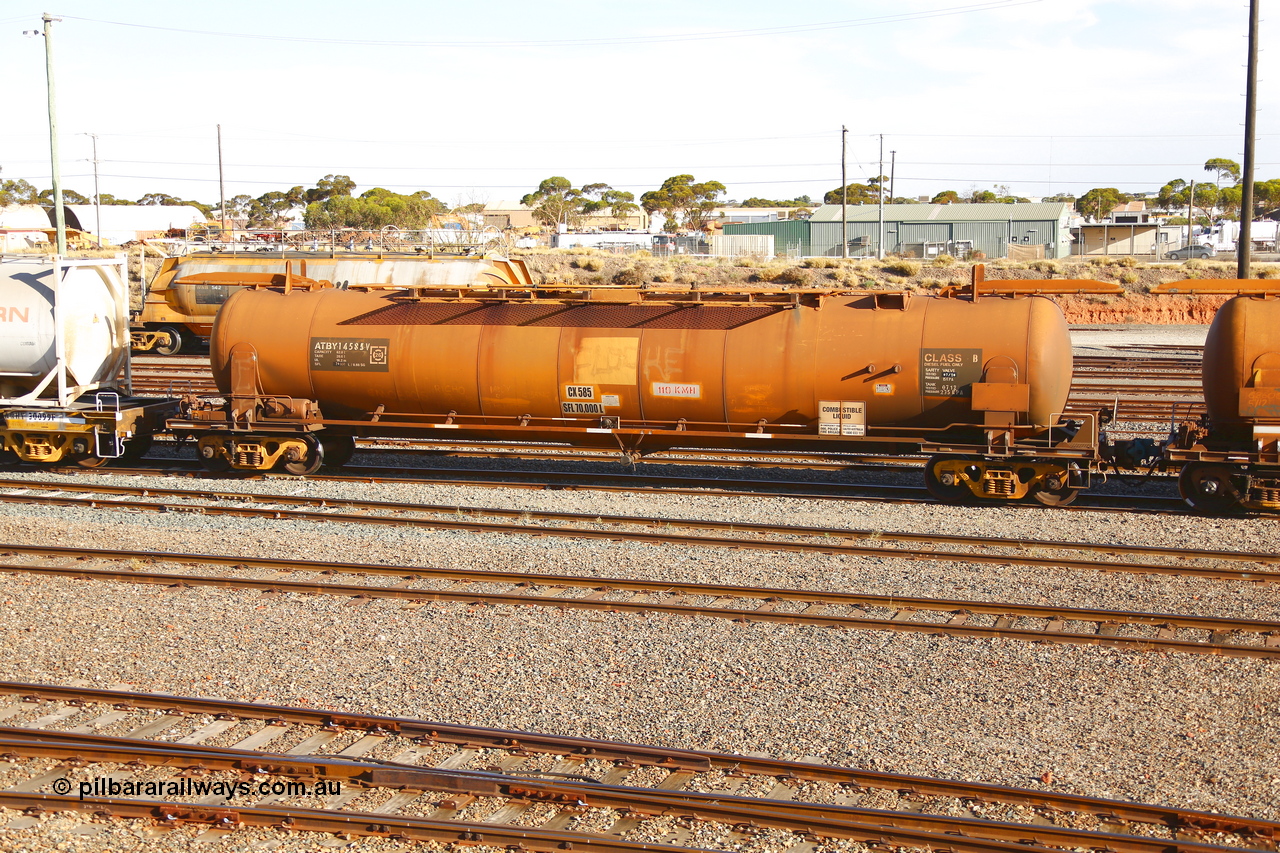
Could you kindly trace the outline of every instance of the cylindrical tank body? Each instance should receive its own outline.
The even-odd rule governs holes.
[[[1251,296],[1238,296],[1224,303],[1216,313],[1207,336],[1202,367],[1203,389],[1211,425],[1215,433],[1228,435],[1239,433],[1246,439],[1250,437],[1252,424],[1259,418],[1275,421],[1280,418],[1280,397],[1265,390],[1280,387],[1280,299]]]
[[[1072,376],[1071,346],[1066,321],[1055,303],[1043,298],[986,298],[976,301],[877,294],[810,297],[798,304],[693,304],[412,299],[395,292],[245,290],[232,296],[220,312],[211,341],[211,364],[220,389],[229,390],[231,349],[239,343],[255,347],[263,394],[315,399],[327,417],[356,417],[382,406],[385,412],[495,417],[579,417],[589,425],[603,415],[650,423],[686,421],[690,424],[792,424],[830,435],[831,404],[849,403],[870,426],[944,427],[953,423],[975,424],[968,391],[973,382],[1017,383],[1029,386],[1029,405],[1017,423],[1052,424],[1065,404]]]
[[[11,257],[0,259],[0,397],[11,398],[30,393],[56,365],[56,348],[59,331],[54,314],[56,302],[61,321],[62,346],[70,380],[79,385],[110,382],[129,344],[124,322],[127,309],[118,303],[128,295],[117,264],[80,262],[71,266],[58,266],[32,258]],[[56,396],[56,383],[46,393]]]

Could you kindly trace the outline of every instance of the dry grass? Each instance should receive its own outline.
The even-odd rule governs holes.
[[[884,269],[897,276],[908,277],[914,277],[919,275],[922,268],[918,261],[903,258],[901,259],[893,259],[884,263]]]
[[[889,258],[882,262],[872,258],[845,259],[824,257],[802,259],[745,257],[736,259],[678,256],[652,258],[647,253],[624,255],[588,250],[561,250],[521,253],[538,283],[582,287],[601,283],[635,287],[692,285],[704,289],[753,287],[779,289],[795,287],[828,287],[842,290],[909,287],[927,290],[969,282],[972,265],[961,260],[947,266],[916,259]],[[1116,281],[1132,292],[1142,292],[1170,276],[1235,278],[1234,264],[1195,259],[1172,269],[1169,264],[1148,264],[1122,256],[1085,258],[1042,259],[1024,263],[998,259],[985,262],[988,279],[1049,277],[1091,280]],[[1254,276],[1280,279],[1280,265],[1254,265]]]
[[[1027,263],[1027,268],[1043,273],[1050,274],[1057,274],[1062,272],[1062,266],[1057,260],[1051,259],[1038,259]]]

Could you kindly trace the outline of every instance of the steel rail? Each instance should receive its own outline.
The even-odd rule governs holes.
[[[802,536],[859,540],[895,541],[935,545],[940,543],[981,547],[1090,552],[1102,554],[1280,564],[1280,553],[1208,550],[1071,541],[917,533],[900,531],[769,524],[674,517],[633,516],[473,506],[411,503],[289,495],[114,485],[103,483],[74,483],[5,479],[0,479],[0,489],[14,490],[8,493],[0,492],[0,502],[29,502],[37,490],[161,498],[180,498],[311,507],[323,509],[341,508],[436,515],[509,518],[544,521],[590,523],[608,525],[696,529],[767,535]],[[107,505],[119,505],[123,502],[111,501]],[[540,535],[547,529],[537,528]]]
[[[771,539],[685,534],[653,530],[607,530],[578,526],[548,526],[442,517],[420,518],[293,509],[181,504],[146,501],[48,495],[0,494],[0,503],[34,504],[169,513],[191,512],[211,516],[278,519],[369,525],[410,526],[477,533],[492,533],[635,542],[692,547],[714,547],[792,553],[815,553],[921,561],[938,560],[976,564],[1014,564],[1032,567],[1270,581],[1280,581],[1280,571],[1092,559],[1083,557],[974,552],[936,549],[920,550],[826,541],[800,542]],[[829,538],[846,538],[839,531],[795,534]],[[770,531],[785,535],[790,531]],[[870,532],[865,539],[876,538]]]
[[[0,564],[0,573],[105,580],[125,583],[252,590],[270,593],[322,594],[355,598],[521,605],[643,614],[660,613],[748,622],[768,622],[825,627],[1085,645],[1100,645],[1138,650],[1195,653],[1235,657],[1280,658],[1280,622],[1067,608],[1047,606],[821,592],[503,572],[399,568],[395,577],[441,579],[465,583],[511,583],[517,588],[592,589],[595,594],[581,598],[514,592],[489,592],[253,578],[19,564]],[[389,574],[387,567],[349,566],[299,561],[291,565],[293,571]],[[691,596],[764,600],[757,608],[731,607],[678,603]],[[896,611],[892,617],[824,614],[821,609],[832,606],[879,607]],[[1140,625],[1159,628],[1156,638],[1117,634],[1118,625]],[[667,601],[605,599],[608,592],[673,596]],[[1262,640],[1261,646],[1223,642],[1235,633],[1255,634]],[[946,623],[909,621],[917,612],[950,614]],[[1179,639],[1173,636],[1179,628],[1210,631],[1204,640]],[[774,610],[776,600],[807,603],[805,613]],[[997,616],[991,626],[967,625],[968,617],[977,613]],[[1043,629],[1012,627],[1017,618],[1045,619]],[[1064,630],[1067,621],[1097,625],[1093,634]],[[134,552],[149,559],[174,560],[173,554]],[[213,562],[182,555],[176,562]],[[230,558],[241,564],[263,564],[261,560]],[[277,568],[293,561],[273,561]]]
[[[617,838],[569,831],[486,823],[467,823],[401,815],[338,811],[299,807],[218,807],[173,801],[67,796],[52,794],[0,791],[0,806],[17,810],[70,811],[154,820],[163,825],[201,824],[219,828],[249,826],[297,832],[305,831],[435,841],[448,844],[483,845],[514,850],[531,849],[553,853],[582,849],[612,853],[687,853],[692,850],[715,853],[704,848],[687,848],[647,842],[630,842]]]
[[[920,843],[919,832],[1001,841],[1047,848],[1104,848],[1119,853],[1209,853],[1234,848],[1194,841],[980,819],[872,809],[849,805],[746,797],[728,793],[705,793],[565,780],[548,780],[502,773],[454,770],[348,759],[327,758],[42,731],[0,728],[0,748],[23,757],[42,757],[78,762],[140,763],[157,766],[228,770],[294,778],[331,778],[374,787],[443,792],[557,804],[588,809],[611,809],[648,817],[672,815],[734,826],[763,826],[827,838],[871,838],[888,836],[898,842]]]
[[[427,484],[485,488],[556,489],[630,493],[683,494],[702,496],[765,496],[807,500],[872,501],[914,503],[937,503],[922,486],[821,482],[723,477],[698,480],[685,476],[650,474],[605,473],[586,471],[512,471],[493,469],[422,467],[412,468],[345,464],[342,473],[318,473],[306,479],[328,482]],[[57,474],[192,477],[211,479],[279,479],[294,483],[300,478],[276,472],[236,472],[212,475],[194,459],[148,459],[160,467],[147,468],[135,467],[83,468],[72,465],[45,469]],[[1077,503],[1056,510],[1167,514],[1188,514],[1189,508],[1182,498],[1093,494],[1085,492]],[[1122,474],[1107,475],[1123,480],[1148,475]],[[546,461],[559,461],[549,454],[537,457]],[[1028,506],[1031,511],[1041,511],[1042,507]],[[998,505],[1016,509],[1005,501]],[[702,467],[716,467],[715,462]]]
[[[868,788],[892,790],[904,795],[931,796],[1089,814],[1108,822],[1135,822],[1272,839],[1280,838],[1280,823],[1260,819],[1115,800],[994,785],[879,772],[805,762],[673,748],[646,746],[612,741],[489,728],[461,726],[417,719],[173,695],[0,681],[0,692],[22,697],[23,701],[113,705],[118,708],[135,708],[332,728],[336,727],[475,748],[489,748],[589,758],[695,772],[724,770],[790,779],[829,782],[860,790]]]

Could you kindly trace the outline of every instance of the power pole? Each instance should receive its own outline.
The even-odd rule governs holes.
[[[848,259],[847,189],[846,162],[847,140],[847,127],[842,124],[841,177],[841,187],[842,249],[842,258]]]
[[[1240,221],[1237,250],[1238,278],[1246,279],[1251,277],[1251,224],[1253,208],[1254,158],[1254,147],[1256,124],[1256,94],[1258,51],[1259,0],[1250,0],[1250,12],[1248,36],[1248,60],[1243,175]]]
[[[98,168],[99,164],[96,147],[98,135],[94,133],[85,133],[91,137],[93,148],[93,156],[92,161],[94,169],[94,192],[95,214],[95,238],[97,246],[101,248],[102,241],[101,234],[100,205],[99,180]]]
[[[879,193],[878,235],[877,254],[877,259],[884,259],[884,203],[883,170],[883,134],[879,134],[879,170],[877,178],[877,185]]]
[[[51,23],[62,20],[44,12],[42,16],[43,26],[43,35],[45,40],[49,130],[51,158],[51,173],[54,198],[56,237],[56,251],[58,255],[66,255],[66,227],[61,185],[56,116],[56,106]]]
[[[1192,244],[1192,237],[1194,225],[1194,199],[1195,181],[1191,180],[1189,187],[1188,220],[1188,227],[1187,242],[1186,244],[1189,248]]]
[[[217,128],[218,162],[219,178],[221,229],[220,240],[225,242],[226,238],[227,224],[227,215],[225,205],[225,194],[224,181],[222,148],[221,127],[218,123]]]
[[[896,156],[896,150],[891,150],[890,186],[889,191],[890,202],[892,205],[895,196],[894,183],[895,185]]]

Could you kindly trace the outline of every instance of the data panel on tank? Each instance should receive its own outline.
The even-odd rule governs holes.
[[[220,305],[226,302],[231,292],[231,286],[223,284],[195,284],[194,291],[196,304],[211,305]]]
[[[356,338],[312,337],[311,342],[311,369],[318,371],[345,371],[388,372],[388,359],[389,339]]]
[[[971,384],[982,380],[982,350],[978,348],[921,348],[920,384],[922,395],[936,397],[966,397],[971,395]]]

